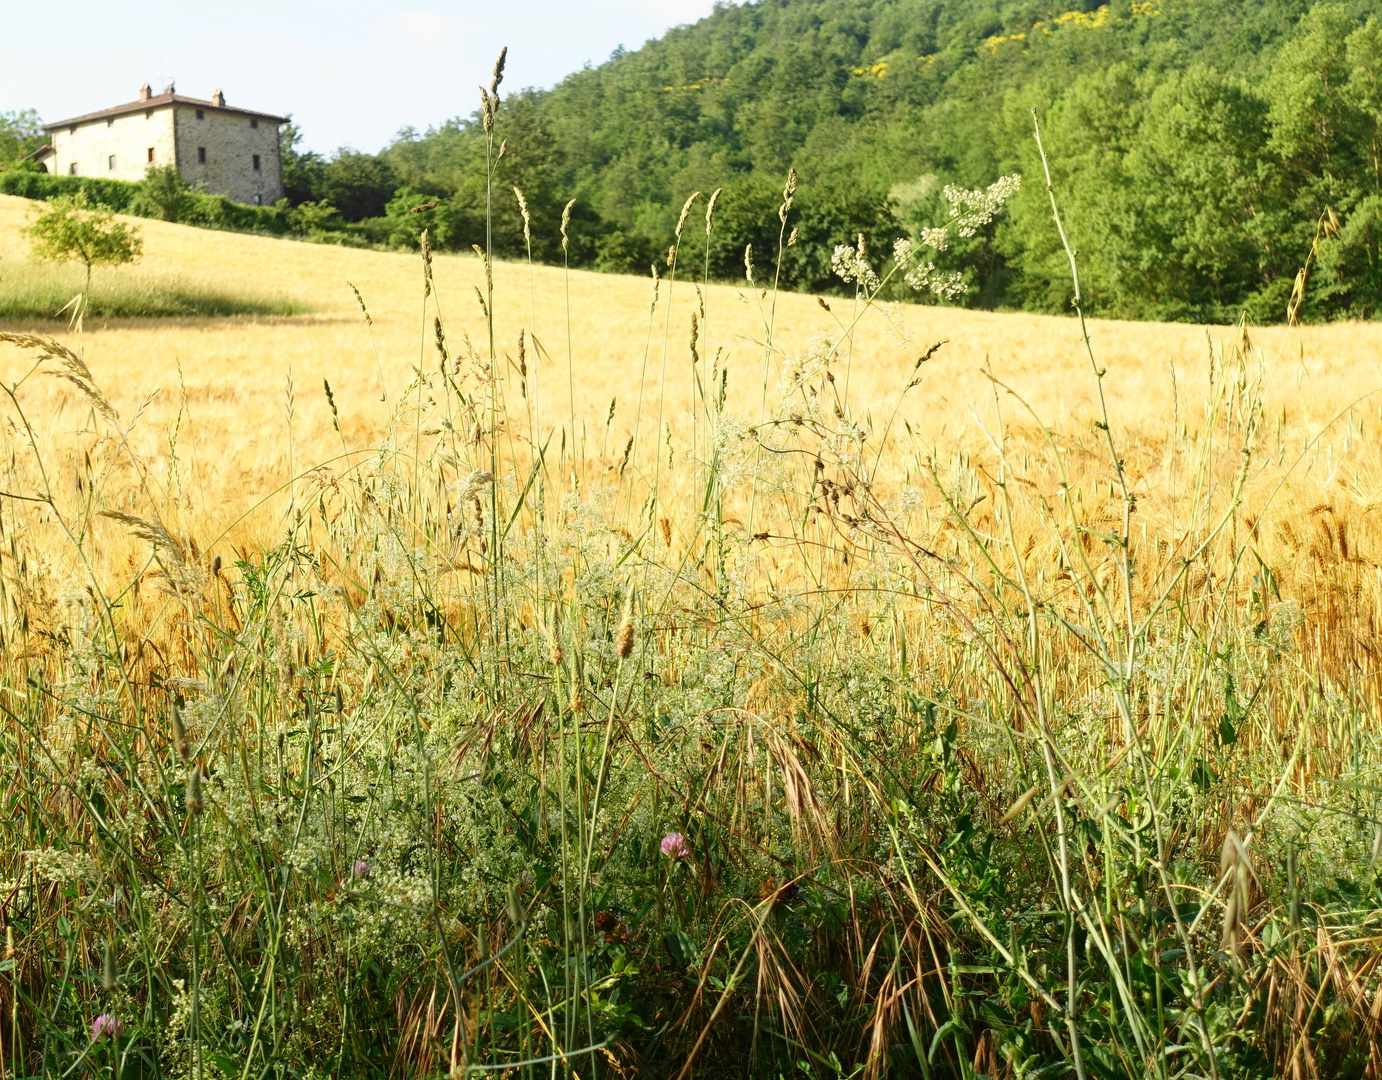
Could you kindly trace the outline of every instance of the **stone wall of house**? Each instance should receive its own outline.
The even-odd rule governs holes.
[[[200,109],[180,104],[174,108],[178,167],[181,175],[192,184],[202,184],[210,193],[223,194],[238,202],[269,205],[284,195],[277,125],[269,120],[210,108]]]
[[[135,181],[142,179],[149,165],[174,164],[186,181],[239,202],[269,205],[284,195],[277,125],[271,120],[215,108],[167,103],[145,110],[50,131],[54,155],[45,165],[55,174],[96,176]]]
[[[152,109],[50,131],[55,154],[48,166],[53,173],[84,175],[136,181],[142,178],[149,164],[172,164],[175,159],[175,141],[172,109]]]

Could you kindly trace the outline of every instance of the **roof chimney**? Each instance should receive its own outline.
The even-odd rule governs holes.
[[[225,107],[225,98],[222,90],[218,88],[214,91],[211,99],[213,104],[218,107]]]
[[[150,99],[151,95],[151,88],[150,84],[146,82],[140,87],[139,98],[140,101],[146,101]]]
[[[166,84],[163,93],[166,95],[171,95],[175,93],[175,85],[172,79],[169,79]]]

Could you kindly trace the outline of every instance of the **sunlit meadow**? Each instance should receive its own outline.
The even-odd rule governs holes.
[[[467,258],[361,251],[143,222],[145,259],[92,286],[247,299],[259,315],[2,323],[5,453],[0,469],[0,923],[0,1054],[5,1076],[937,1076],[1373,1076],[1378,1065],[1379,659],[1379,337],[1369,324],[1264,329],[1105,323],[1038,317],[881,303],[869,275],[914,272],[882,252],[843,252],[855,299],[774,293],[771,251],[738,287],[701,281],[710,193],[690,201],[669,259],[645,280]],[[0,289],[33,273],[20,234],[31,204],[0,198]]]

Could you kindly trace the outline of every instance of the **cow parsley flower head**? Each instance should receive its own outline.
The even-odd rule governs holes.
[[[990,223],[1010,197],[1016,193],[1020,186],[1021,178],[1018,173],[999,178],[986,189],[969,190],[947,185],[943,190],[943,194],[949,205],[951,215],[961,237],[973,237],[979,228]]]
[[[921,242],[926,246],[938,251],[944,251],[948,249],[949,230],[947,226],[932,228],[922,228],[921,233]]]
[[[837,245],[834,250],[831,262],[833,272],[847,283],[856,283],[868,293],[878,289],[880,279],[865,258],[866,244],[864,236],[859,234],[857,246]]]
[[[928,262],[914,268],[905,275],[905,279],[912,288],[919,292],[930,292],[938,297],[948,300],[955,299],[968,291],[960,273],[952,272],[947,274],[938,270],[933,262]]]

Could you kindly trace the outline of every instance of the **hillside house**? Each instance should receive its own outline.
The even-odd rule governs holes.
[[[208,101],[178,95],[170,82],[162,94],[153,95],[149,84],[142,85],[138,101],[45,125],[51,143],[36,158],[43,169],[58,174],[99,176],[124,180],[141,180],[148,166],[172,164],[186,181],[245,204],[271,204],[284,195],[278,130],[287,118],[229,106],[219,88]]]

